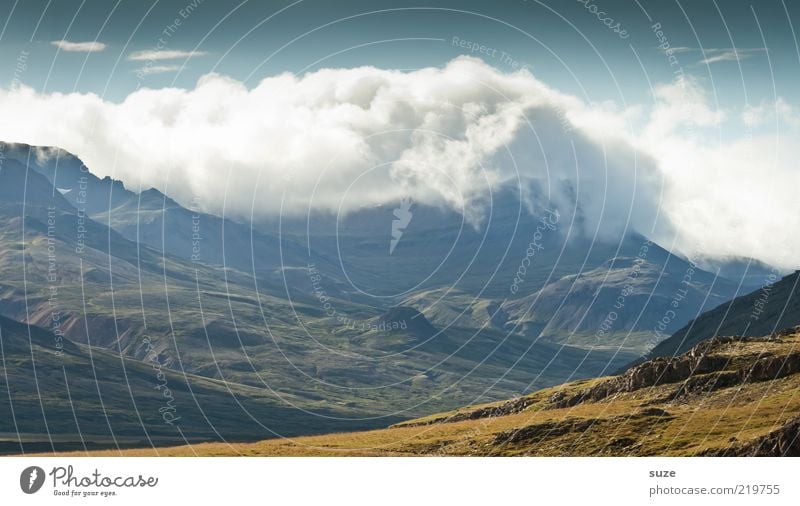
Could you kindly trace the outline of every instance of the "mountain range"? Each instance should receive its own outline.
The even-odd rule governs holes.
[[[0,314],[8,340],[6,363],[49,372],[44,383],[4,365],[6,389],[21,394],[0,407],[25,422],[1,431],[30,434],[29,445],[52,444],[54,434],[73,447],[82,440],[76,434],[93,433],[105,446],[122,445],[113,439],[121,434],[137,445],[149,437],[168,442],[179,440],[247,439],[373,428],[469,404],[516,397],[576,379],[597,378],[643,356],[677,353],[714,334],[711,319],[676,337],[706,312],[756,288],[768,274],[768,267],[740,258],[711,273],[636,233],[612,242],[570,233],[580,216],[554,216],[546,207],[531,208],[519,194],[499,192],[486,222],[476,227],[448,209],[416,203],[399,239],[393,228],[397,207],[369,207],[340,217],[314,210],[307,215],[254,220],[203,211],[200,201],[184,206],[156,189],[131,189],[109,177],[99,178],[75,156],[60,149],[0,143]],[[92,424],[52,406],[65,394],[99,411],[109,395],[122,405],[108,405],[123,415],[120,427],[99,419]],[[160,418],[158,376],[152,373],[153,358],[186,408],[180,433]],[[784,281],[778,282],[763,314],[764,323],[784,297]],[[142,372],[121,392],[105,395],[103,389],[119,389],[127,370]],[[193,392],[203,387],[203,403],[197,403]],[[26,331],[38,337],[24,347]],[[135,416],[139,405],[146,406],[147,415]],[[760,324],[743,333],[763,332]],[[73,378],[90,381],[71,387]],[[211,411],[225,419],[204,418]],[[51,401],[35,399],[45,392]]]

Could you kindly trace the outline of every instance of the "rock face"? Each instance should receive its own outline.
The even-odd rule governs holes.
[[[800,417],[794,417],[786,422],[783,426],[749,443],[724,449],[716,449],[703,453],[704,456],[745,456],[768,457],[800,457]]]
[[[500,432],[495,437],[494,444],[514,444],[540,442],[546,439],[559,436],[570,433],[582,433],[589,429],[599,421],[592,419],[569,419],[558,422],[549,422],[532,425],[518,429]]]
[[[471,411],[457,413],[449,416],[433,418],[422,422],[416,422],[397,424],[407,427],[428,425],[463,421],[468,420],[474,420],[491,417],[505,416],[522,412],[537,401],[529,397],[524,397],[511,400],[499,405],[481,408]]]
[[[674,418],[669,412],[658,408],[646,408],[629,415],[617,416],[606,418],[568,418],[558,421],[550,421],[542,423],[534,424],[497,433],[494,440],[496,444],[506,444],[540,442],[555,437],[570,433],[582,433],[593,428],[612,427],[623,421],[630,421],[639,422],[650,427],[656,424],[669,421]],[[623,439],[617,439],[609,444],[621,445]]]
[[[624,373],[573,395],[567,395],[560,391],[551,397],[549,408],[559,408],[570,407],[583,402],[598,401],[613,395],[665,384],[681,383],[670,397],[677,398],[690,393],[710,391],[746,383],[772,380],[800,372],[800,351],[784,355],[773,355],[767,352],[743,366],[738,365],[729,356],[717,353],[722,345],[739,341],[762,341],[767,342],[779,340],[781,334],[766,338],[724,337],[713,338],[700,343],[683,355],[669,358],[656,358],[631,368]],[[797,327],[786,331],[783,335],[787,335],[797,332]]]

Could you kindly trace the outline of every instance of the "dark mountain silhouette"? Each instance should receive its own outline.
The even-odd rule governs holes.
[[[700,342],[718,336],[754,336],[769,335],[783,328],[800,325],[800,270],[796,272],[752,292],[722,304],[694,319],[658,345],[648,354],[648,358],[673,356],[684,352]]]

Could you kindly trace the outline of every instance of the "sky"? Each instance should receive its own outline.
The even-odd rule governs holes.
[[[531,67],[538,77],[564,91],[595,100],[646,101],[650,82],[668,79],[675,70],[661,52],[652,26],[659,22],[671,47],[688,49],[677,56],[681,69],[713,87],[722,104],[757,103],[776,94],[797,100],[800,71],[796,39],[789,20],[800,18],[800,5],[795,1],[695,0],[691,1],[599,0],[594,2],[513,0],[494,2],[465,0],[451,1],[344,1],[310,0],[296,1],[144,0],[1,0],[0,20],[6,20],[0,41],[0,83],[11,84],[16,69],[13,63],[22,51],[28,52],[27,69],[20,80],[38,90],[92,92],[117,101],[138,87],[191,86],[210,69],[233,77],[250,85],[282,71],[301,72],[326,67],[349,67],[368,65],[392,69],[438,66],[472,49],[453,44],[453,37],[497,50],[476,55],[502,70],[513,69],[514,62]],[[135,53],[156,48],[161,40],[163,49],[195,54],[156,62],[144,80],[135,73],[147,61],[130,59]],[[60,40],[101,43],[102,51],[65,50],[51,43]],[[625,38],[606,27],[590,9],[595,7],[627,33]]]
[[[800,2],[589,0],[475,2],[471,1],[180,1],[1,0],[0,13],[0,140],[59,146],[80,156],[93,172],[121,179],[130,189],[156,187],[183,203],[200,202],[206,211],[249,217],[319,208],[340,211],[409,197],[458,209],[479,228],[492,190],[522,182],[529,191],[562,208],[580,207],[588,235],[619,236],[632,228],[690,257],[750,256],[785,269],[799,266],[800,241],[785,232],[800,227],[800,201],[794,194],[800,180],[795,162],[800,143],[800,52],[792,23],[800,18]]]

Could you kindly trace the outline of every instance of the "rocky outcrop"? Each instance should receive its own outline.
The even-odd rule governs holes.
[[[667,422],[674,418],[671,414],[664,410],[657,408],[648,408],[629,415],[593,419],[570,418],[560,420],[548,421],[530,425],[521,428],[508,430],[496,433],[493,441],[493,445],[506,445],[533,444],[571,433],[583,433],[593,428],[604,428],[616,426],[621,422],[631,420],[651,427],[655,424]],[[604,449],[608,451],[616,448],[621,449],[632,445],[635,441],[628,438],[617,438],[608,442]]]
[[[494,445],[505,444],[513,444],[541,442],[546,439],[560,436],[569,433],[582,433],[589,429],[595,424],[601,421],[594,419],[566,419],[568,420],[546,422],[527,426],[522,428],[505,431],[496,434],[493,443]]]
[[[713,449],[702,453],[703,456],[745,456],[768,457],[800,457],[800,416],[788,420],[785,424],[761,437],[742,445],[719,449]]]
[[[428,425],[442,423],[449,423],[493,417],[504,416],[518,413],[526,409],[539,400],[529,397],[523,397],[508,401],[499,405],[485,407],[469,411],[460,412],[450,415],[417,422],[397,424],[397,426],[411,427]]]
[[[767,351],[751,357],[740,356],[733,360],[731,356],[720,353],[726,344],[738,342],[780,342],[781,338],[800,333],[800,327],[793,327],[766,337],[757,338],[734,336],[713,338],[698,344],[686,353],[677,357],[653,359],[627,370],[623,375],[613,377],[577,392],[564,390],[555,393],[543,404],[542,409],[557,409],[571,407],[584,402],[596,402],[621,393],[626,393],[654,386],[676,384],[675,389],[664,398],[652,400],[642,405],[647,406],[657,403],[673,401],[691,394],[705,393],[742,384],[774,380],[793,374],[800,373],[800,351],[787,354],[777,354]],[[533,405],[541,402],[541,397],[528,396],[511,400],[504,403],[426,420],[399,424],[406,427],[456,422],[511,415],[524,411]]]
[[[755,341],[774,342],[780,340],[781,336],[794,334],[797,330],[791,329],[783,333],[764,338],[747,338],[738,336],[714,338],[700,343],[686,353],[677,357],[663,358],[656,358],[629,369],[625,373],[571,395],[564,392],[558,392],[550,398],[548,408],[555,409],[573,406],[583,402],[595,402],[619,393],[624,393],[655,386],[683,382],[670,397],[674,399],[690,393],[711,391],[744,383],[772,380],[800,372],[800,352],[783,355],[764,354],[746,366],[736,368],[728,355],[716,354],[722,345],[738,341]]]
[[[772,337],[777,338],[784,337],[797,334],[800,334],[800,325],[797,326],[789,327],[779,331],[772,334]]]

